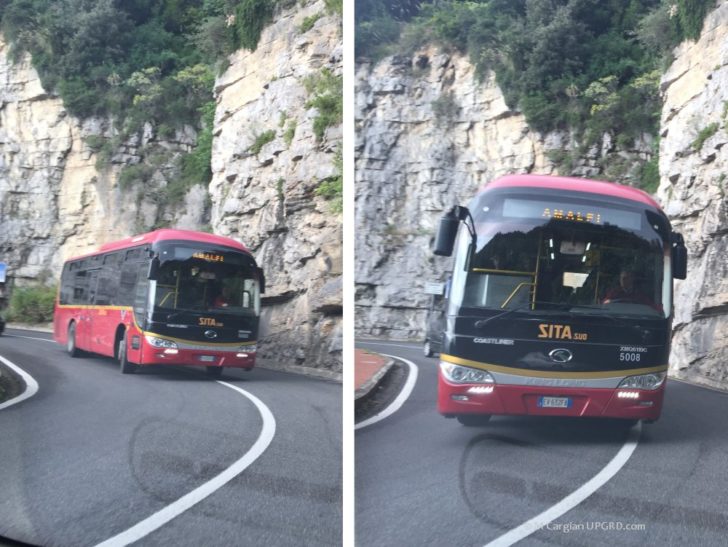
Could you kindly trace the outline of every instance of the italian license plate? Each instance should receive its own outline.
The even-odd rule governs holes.
[[[555,397],[541,396],[538,400],[538,406],[545,408],[570,408],[572,403],[571,399],[567,397]]]
[[[203,362],[213,362],[215,361],[215,357],[214,356],[202,355],[200,357],[199,355],[199,360]]]

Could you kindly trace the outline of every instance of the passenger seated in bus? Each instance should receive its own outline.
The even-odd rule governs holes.
[[[603,305],[616,302],[624,302],[642,304],[658,309],[653,301],[636,287],[634,272],[627,269],[622,269],[619,278],[619,286],[613,288],[607,291],[602,301]]]
[[[213,300],[213,307],[220,307],[225,308],[230,306],[232,301],[233,293],[232,288],[228,286],[224,286],[218,294]]]

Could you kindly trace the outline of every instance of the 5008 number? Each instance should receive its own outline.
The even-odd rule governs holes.
[[[621,352],[619,356],[619,360],[621,361],[628,362],[639,362],[640,360],[641,355],[638,353],[627,353]]]

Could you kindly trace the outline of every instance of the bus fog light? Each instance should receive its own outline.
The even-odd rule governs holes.
[[[618,386],[619,389],[631,389],[654,390],[661,386],[665,380],[666,376],[666,372],[659,372],[633,376],[628,377],[622,380]]]
[[[494,384],[494,379],[490,373],[484,370],[461,366],[446,362],[440,361],[440,367],[442,372],[446,379],[454,383],[464,384],[469,383],[477,383]]]
[[[494,388],[493,386],[475,386],[468,389],[468,393],[477,394],[488,394],[493,392]]]
[[[168,348],[164,350],[164,354],[174,355],[178,354],[178,350],[176,349]]]
[[[618,398],[629,399],[638,399],[639,397],[639,393],[637,392],[621,391],[617,393]]]
[[[152,346],[156,348],[160,348],[177,349],[178,347],[176,343],[170,340],[165,339],[154,336],[149,335],[145,335],[146,342]]]
[[[248,356],[248,354],[246,353],[238,353],[237,352],[236,357],[241,358],[247,358]]]

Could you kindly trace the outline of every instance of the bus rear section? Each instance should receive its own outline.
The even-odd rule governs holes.
[[[442,255],[455,254],[438,382],[438,412],[469,425],[479,423],[494,415],[532,415],[602,417],[652,421],[659,418],[663,402],[670,344],[673,274],[684,279],[687,258],[681,237],[672,231],[668,220],[653,201],[637,191],[616,185],[576,179],[525,176],[507,177],[489,185],[466,207],[455,208],[442,221],[435,252]]]
[[[178,230],[161,230],[131,239],[131,249],[125,241],[106,245],[99,253],[68,261],[64,266],[54,320],[54,337],[73,357],[84,351],[115,357],[123,373],[130,373],[145,365],[203,365],[212,376],[219,376],[225,367],[252,369],[255,364],[261,295],[264,285],[263,273],[244,246],[227,238]]]

